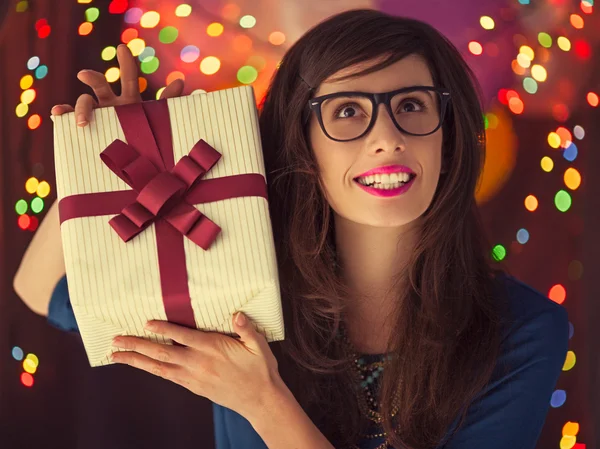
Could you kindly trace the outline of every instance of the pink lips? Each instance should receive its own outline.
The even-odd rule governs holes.
[[[379,174],[404,173],[414,174],[415,173],[408,167],[401,165],[391,165],[385,166],[377,167],[357,176],[356,178],[369,176]]]
[[[355,182],[360,188],[369,193],[375,196],[382,197],[392,197],[397,196],[406,192],[412,185],[416,177],[412,177],[406,184],[394,189],[380,189],[372,187],[366,186],[355,180]]]

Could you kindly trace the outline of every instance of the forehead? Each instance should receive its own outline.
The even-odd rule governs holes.
[[[428,66],[424,58],[419,55],[412,54],[378,71],[340,81],[339,78],[362,71],[378,63],[380,59],[370,61],[342,69],[324,81],[316,91],[315,96],[344,91],[383,92],[416,85],[433,86],[433,80]]]

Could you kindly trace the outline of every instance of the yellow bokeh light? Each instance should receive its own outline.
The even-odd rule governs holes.
[[[33,78],[31,75],[26,75],[22,77],[20,81],[20,86],[22,90],[25,90],[30,88],[33,84],[34,79]]]
[[[553,161],[550,157],[546,156],[544,156],[541,160],[541,165],[542,169],[546,172],[551,172],[554,166],[554,162]]]
[[[38,179],[34,177],[30,177],[26,182],[25,184],[25,188],[28,193],[31,194],[35,193],[38,187],[39,183]]]
[[[495,28],[495,23],[493,19],[491,17],[487,16],[482,16],[480,19],[480,23],[482,27],[483,28],[487,30],[491,30]]]
[[[36,93],[34,89],[26,89],[21,95],[21,103],[27,104],[28,105],[32,103],[35,99],[36,97]]]
[[[546,81],[547,77],[547,72],[546,70],[543,66],[535,64],[531,69],[531,74],[533,78],[537,81],[542,82]]]
[[[191,14],[192,10],[191,6],[187,4],[180,4],[182,5],[178,5],[175,11],[176,16],[179,17],[187,17]]]
[[[39,361],[38,357],[34,354],[33,353],[29,353],[26,357],[25,359],[27,360],[31,360],[33,364],[37,367],[39,365]]]
[[[576,437],[574,436],[564,436],[561,438],[560,445],[560,449],[572,449],[576,443]]]
[[[286,38],[285,34],[279,31],[275,31],[270,34],[268,39],[271,44],[276,46],[281,45],[285,42]]]
[[[28,110],[29,108],[27,104],[21,103],[16,107],[16,109],[15,111],[17,116],[21,118],[28,114]]]
[[[48,182],[44,181],[43,181],[38,184],[37,191],[36,190],[37,195],[41,198],[43,198],[47,197],[50,193],[50,186]]]
[[[212,75],[218,72],[221,64],[220,60],[216,57],[212,56],[208,56],[201,61],[200,65],[200,69],[203,74],[208,75]]]
[[[28,373],[33,374],[37,371],[37,366],[32,359],[25,359],[23,363],[23,367],[24,371]]]
[[[562,433],[563,436],[576,436],[579,432],[579,423],[575,422],[571,422],[569,421],[563,426]]]
[[[559,135],[555,132],[551,132],[548,136],[548,143],[552,148],[556,149],[560,147],[561,143],[561,139]]]
[[[165,86],[163,87],[162,87],[157,91],[156,95],[156,99],[159,100],[161,95],[165,89],[167,87]]]
[[[533,60],[535,56],[535,54],[532,48],[528,46],[524,45],[520,47],[519,52],[521,54],[525,55],[529,60]]]
[[[574,352],[572,351],[568,351],[566,357],[562,370],[564,371],[568,371],[574,367],[576,363],[576,357]]]
[[[527,210],[532,212],[536,210],[538,207],[538,202],[537,198],[533,195],[528,195],[525,199],[524,203]]]
[[[140,21],[140,25],[144,28],[153,28],[157,26],[160,21],[160,15],[158,12],[154,11],[149,11],[145,13],[141,17]]]
[[[201,94],[205,94],[207,93],[206,90],[202,89],[197,89],[193,91],[192,90],[191,95]]]
[[[207,31],[206,31],[209,36],[214,37],[220,36],[223,32],[224,31],[224,27],[221,23],[215,22],[213,23],[212,23],[207,27]]]
[[[562,36],[557,39],[557,44],[560,49],[566,52],[571,50],[571,43],[568,38]]]
[[[580,186],[581,182],[581,174],[576,169],[571,167],[566,170],[564,174],[564,180],[565,184],[568,188],[572,190],[576,190]]]
[[[110,83],[115,82],[119,79],[120,73],[120,72],[119,68],[115,67],[111,67],[106,71],[105,76],[108,82]]]
[[[105,61],[109,61],[116,57],[116,48],[113,46],[108,46],[103,49],[101,54],[101,58]]]
[[[127,46],[131,51],[132,55],[136,57],[140,55],[142,53],[146,46],[146,44],[144,40],[140,38],[133,38],[127,45]]]
[[[522,53],[520,53],[517,57],[517,61],[520,66],[524,68],[526,68],[530,67],[531,63],[531,59],[526,55]]]

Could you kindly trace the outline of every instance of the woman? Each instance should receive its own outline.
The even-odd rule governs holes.
[[[536,445],[567,350],[568,322],[565,309],[515,279],[491,269],[474,198],[485,150],[484,121],[473,75],[453,45],[427,24],[370,10],[356,10],[336,15],[307,32],[285,55],[262,104],[260,124],[268,176],[270,209],[273,222],[288,330],[281,355],[276,361],[264,340],[249,326],[235,325],[242,343],[231,339],[159,323],[160,332],[188,345],[168,355],[170,361],[179,360],[186,370],[172,371],[164,365],[165,351],[131,337],[125,346],[131,350],[119,360],[174,380],[215,402],[215,426],[218,448],[361,448],[530,449]],[[123,96],[116,97],[101,73],[87,71],[78,76],[95,91],[98,103],[89,95],[81,96],[74,109],[80,127],[89,123],[92,108],[139,101],[136,66],[126,47],[119,48]],[[183,85],[177,81],[164,90],[168,96],[180,95]],[[54,294],[52,303],[68,305],[67,294]],[[298,376],[279,376],[284,361]],[[65,105],[53,108],[53,115],[74,110]],[[221,377],[205,369],[207,362]]]

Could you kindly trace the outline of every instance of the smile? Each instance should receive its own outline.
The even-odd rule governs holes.
[[[400,195],[409,190],[413,183],[416,176],[414,173],[394,173],[389,175],[378,175],[355,178],[354,181],[361,189],[375,196],[382,197],[392,197]]]

